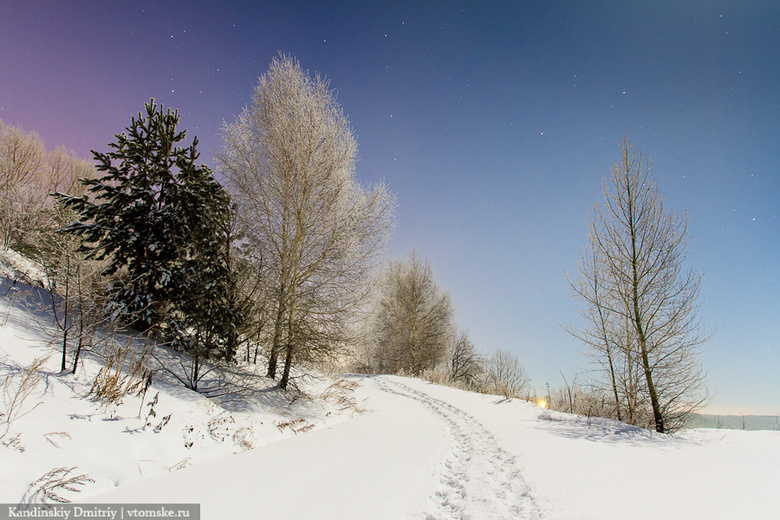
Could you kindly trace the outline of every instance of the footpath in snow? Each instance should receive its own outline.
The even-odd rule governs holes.
[[[361,377],[362,387],[359,396],[366,411],[358,417],[326,429],[288,439],[243,455],[142,482],[91,498],[89,502],[201,502],[203,518],[344,518],[505,519],[541,518],[540,512],[516,458],[501,447],[493,436],[476,420],[458,408],[411,386],[420,382],[385,376]]]

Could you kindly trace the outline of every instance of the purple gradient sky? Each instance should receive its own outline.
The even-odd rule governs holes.
[[[180,112],[182,126],[199,138],[203,161],[212,165],[223,120],[231,121],[249,101],[253,86],[279,50],[297,56],[304,67],[329,77],[353,126],[360,146],[359,177],[364,183],[385,179],[399,197],[398,226],[391,252],[400,257],[413,247],[432,260],[439,281],[453,293],[460,322],[481,350],[510,349],[520,356],[538,388],[561,383],[559,370],[570,376],[582,366],[577,344],[558,324],[577,324],[576,303],[570,299],[564,269],[574,276],[585,240],[588,208],[601,197],[601,181],[616,158],[624,133],[654,161],[654,170],[669,209],[687,211],[690,218],[689,266],[704,273],[702,319],[716,334],[706,347],[704,358],[715,412],[780,414],[780,342],[778,276],[780,244],[780,4],[773,1],[610,2],[538,1],[342,2],[48,1],[6,0],[0,3],[0,120],[39,133],[50,149],[62,144],[88,159],[92,148],[103,152],[151,97]]]

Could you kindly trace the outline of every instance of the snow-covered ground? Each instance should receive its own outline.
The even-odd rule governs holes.
[[[555,413],[548,414],[529,403],[475,394],[394,376],[360,377],[364,414],[350,421],[254,450],[249,453],[135,484],[91,499],[96,502],[201,502],[203,518],[260,518],[512,519],[533,518],[562,519],[689,519],[778,518],[780,502],[777,491],[780,484],[780,432],[693,430],[673,436],[655,434],[608,421],[596,421]]]
[[[208,461],[251,450],[257,447],[345,420],[355,412],[349,408],[352,393],[338,379],[324,376],[298,379],[294,382],[306,393],[278,391],[274,382],[253,373],[251,364],[231,373],[220,372],[219,377],[227,391],[210,398],[187,389],[151,360],[150,365],[156,369],[152,385],[144,394],[125,397],[119,405],[106,405],[88,396],[95,376],[103,365],[98,355],[85,355],[76,374],[60,373],[61,354],[54,345],[46,290],[0,277],[0,504],[40,499],[43,492],[31,484],[53,469],[61,468],[72,469],[64,478],[87,476],[76,493],[58,487],[54,493],[68,500],[79,499],[157,475],[178,471]],[[25,400],[11,405],[18,392],[23,370],[41,358],[48,358],[41,367],[41,379]],[[155,355],[162,361],[176,366],[175,354],[159,348]],[[18,417],[8,424],[9,415]],[[131,339],[122,337],[122,345]]]
[[[362,410],[356,414],[335,399],[303,398],[293,401],[257,378],[255,389],[220,404],[161,379],[142,401],[134,397],[110,411],[83,396],[89,391],[89,377],[100,365],[92,358],[77,376],[60,375],[56,354],[47,362],[44,382],[29,396],[24,410],[32,412],[12,423],[0,446],[0,502],[16,503],[31,492],[29,484],[54,468],[74,468],[70,476],[86,475],[95,482],[85,481],[78,493],[59,490],[65,498],[89,503],[200,503],[202,518],[421,519],[605,519],[778,518],[780,514],[780,432],[701,429],[665,436],[610,421],[549,412],[529,403],[472,393],[396,376],[344,376],[360,385],[351,396]],[[0,298],[0,379],[48,351],[45,333],[36,328],[34,316],[9,305],[8,297]],[[303,384],[310,396],[322,395],[333,380],[323,377]],[[159,391],[155,417],[146,428],[150,400]],[[168,413],[171,419],[159,429],[154,429]]]

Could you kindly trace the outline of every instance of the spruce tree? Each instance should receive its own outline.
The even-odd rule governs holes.
[[[124,131],[109,145],[113,150],[107,153],[93,152],[101,177],[83,181],[89,194],[80,197],[57,195],[65,205],[78,211],[78,220],[63,229],[82,237],[82,247],[90,257],[110,260],[104,275],[119,273],[120,282],[113,285],[111,298],[114,314],[142,331],[157,331],[174,344],[205,357],[214,357],[232,325],[219,322],[218,316],[229,323],[232,318],[225,313],[230,272],[226,256],[230,246],[226,232],[229,215],[229,197],[207,166],[197,164],[197,137],[187,148],[176,145],[185,139],[186,130],[178,131],[179,111],[158,109],[153,98]]]
[[[234,274],[232,269],[230,225],[231,215],[229,197],[207,166],[180,170],[181,185],[177,186],[179,193],[171,212],[182,216],[182,228],[177,238],[181,243],[179,250],[183,253],[171,284],[176,296],[170,323],[172,329],[177,331],[175,340],[183,342],[182,346],[191,353],[206,358],[223,357],[231,360],[235,353],[236,334],[242,315],[233,303]]]

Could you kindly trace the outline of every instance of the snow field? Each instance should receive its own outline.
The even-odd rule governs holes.
[[[609,420],[594,418],[589,423],[588,418],[543,410],[530,403],[471,393],[414,380],[406,380],[406,384],[435,398],[453,404],[471,416],[493,435],[497,443],[514,456],[521,465],[524,479],[532,486],[532,494],[544,519],[681,519],[774,519],[780,517],[780,463],[780,432],[701,429],[683,431],[673,435],[662,435]]]
[[[234,391],[214,400],[186,389],[161,372],[144,398],[127,398],[118,406],[106,407],[86,397],[100,360],[88,356],[76,375],[59,374],[59,355],[48,343],[45,313],[38,308],[24,309],[24,303],[38,298],[33,287],[0,282],[0,383],[41,356],[51,355],[42,372],[43,379],[25,403],[24,413],[0,440],[0,502],[15,503],[32,497],[30,484],[55,468],[74,468],[69,476],[85,476],[77,492],[55,489],[63,498],[86,503],[200,503],[203,519],[337,519],[536,519],[569,520],[733,518],[774,519],[780,515],[780,432],[701,429],[661,435],[604,419],[593,419],[543,410],[530,403],[474,393],[395,376],[343,376],[360,385],[352,394],[360,413],[321,399],[292,399],[274,388],[274,384],[251,372],[230,380]],[[322,377],[295,380],[312,396],[324,395],[334,379]],[[155,396],[154,415],[149,414]]]
[[[263,447],[230,459],[216,460],[185,471],[149,479],[90,499],[95,502],[201,502],[204,518],[256,518],[259,511],[272,518],[373,519],[608,519],[775,518],[780,501],[775,495],[780,473],[775,462],[780,454],[780,433],[712,430],[692,430],[673,436],[656,434],[610,421],[546,412],[529,403],[471,393],[395,376],[351,376],[363,383],[358,395],[365,412],[351,420]]]
[[[149,501],[202,503],[202,518],[295,518],[327,519],[372,518],[381,519],[420,518],[436,483],[436,476],[430,470],[446,454],[440,442],[445,430],[441,422],[422,405],[409,405],[407,399],[378,391],[369,377],[358,394],[366,411],[350,421],[288,439],[228,460],[214,461],[186,471],[140,482],[90,499],[95,502],[126,502]]]

